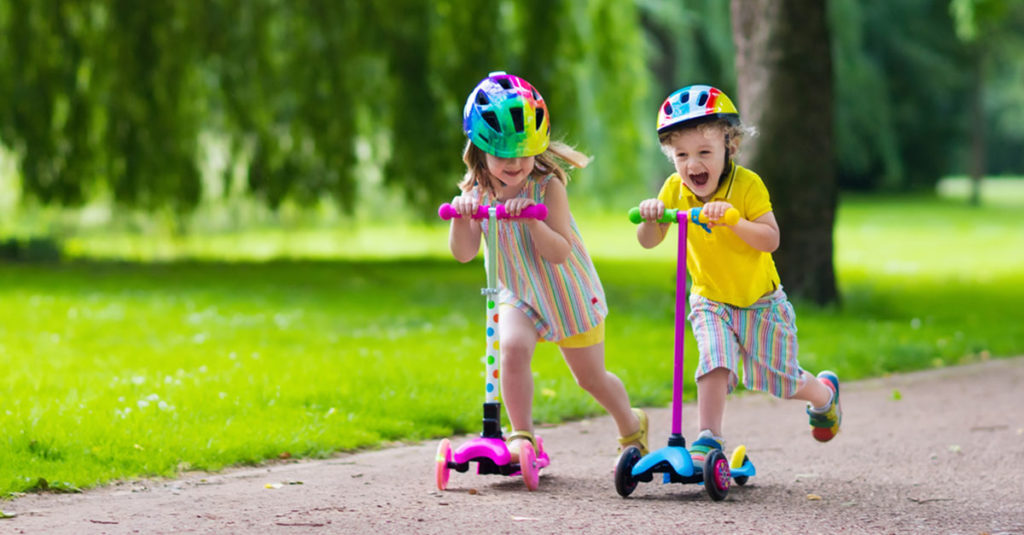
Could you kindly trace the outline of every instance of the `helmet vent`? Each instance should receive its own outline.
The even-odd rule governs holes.
[[[500,78],[495,81],[505,90],[510,90],[512,89],[512,85],[510,81],[506,78]]]
[[[544,119],[544,108],[537,108],[535,116],[535,125],[538,130],[540,130],[542,124]]]
[[[486,94],[483,90],[477,91],[476,100],[477,105],[486,105],[490,104],[490,100],[488,98]]]
[[[491,128],[500,133],[501,132],[501,128],[496,115],[493,111],[481,112],[482,119],[483,118]]]
[[[663,109],[664,113],[669,116],[671,116],[673,112],[673,109],[671,103],[667,102],[665,102]]]
[[[539,94],[535,89],[531,87],[531,91],[534,99],[537,100],[541,100],[541,96]]]
[[[697,106],[701,107],[705,105],[708,100],[708,93],[706,92],[701,92],[701,93],[698,99]]]
[[[689,100],[690,95],[688,92],[680,95],[680,103],[683,104],[687,103]]]
[[[523,107],[514,107],[509,109],[509,112],[513,121],[514,128],[515,132],[520,133],[524,131],[524,122]]]

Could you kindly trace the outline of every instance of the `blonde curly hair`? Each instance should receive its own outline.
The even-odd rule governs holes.
[[[692,129],[698,130],[702,135],[707,136],[708,131],[717,129],[723,131],[725,135],[726,147],[731,160],[739,151],[741,142],[744,138],[758,135],[755,127],[744,125],[739,122],[723,118],[716,118],[711,120],[689,122],[680,124],[659,134],[659,141],[662,152],[672,161],[674,156],[672,146],[673,139],[682,133]]]

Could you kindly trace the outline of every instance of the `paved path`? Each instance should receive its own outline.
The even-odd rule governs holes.
[[[727,416],[728,450],[743,440],[759,473],[744,487],[733,487],[725,501],[713,503],[698,485],[642,483],[628,500],[617,496],[613,486],[614,428],[607,416],[540,430],[554,462],[542,475],[539,491],[527,492],[520,479],[453,473],[450,490],[437,492],[432,479],[436,441],[350,455],[213,474],[190,474],[178,480],[129,482],[75,495],[29,495],[0,506],[17,517],[0,521],[0,533],[88,534],[93,533],[424,533],[900,533],[1024,534],[1024,357],[843,384],[844,429],[832,443],[820,444],[810,438],[800,404],[753,393],[731,399]],[[660,446],[668,435],[670,412],[665,408],[650,409],[654,442]],[[693,436],[694,408],[684,407],[684,435]]]

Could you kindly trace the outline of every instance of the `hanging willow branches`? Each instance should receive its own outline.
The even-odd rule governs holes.
[[[424,209],[451,192],[461,170],[461,107],[467,91],[491,70],[509,70],[535,81],[552,103],[556,131],[585,144],[589,152],[609,151],[615,164],[593,172],[596,185],[629,179],[625,170],[636,170],[634,113],[644,96],[642,39],[632,4],[605,0],[581,4],[567,0],[481,3],[470,0],[367,2],[352,0],[207,0],[203,1],[7,0],[0,2],[0,97],[0,140],[18,159],[24,193],[50,204],[76,205],[104,192],[126,207],[189,209],[202,199],[200,138],[211,132],[229,141],[225,183],[238,162],[245,165],[248,191],[272,208],[286,201],[309,205],[327,196],[349,211],[356,201],[357,140],[385,134],[388,150],[382,165],[386,182],[404,191],[412,205]]]

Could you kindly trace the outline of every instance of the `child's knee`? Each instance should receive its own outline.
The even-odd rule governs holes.
[[[523,367],[529,367],[531,358],[532,346],[533,345],[513,339],[511,340],[502,340],[501,345],[501,353],[500,355],[502,368],[511,369]]]
[[[574,377],[576,382],[579,387],[588,392],[592,392],[601,390],[607,379],[607,372],[602,369],[600,370],[589,371],[586,373],[574,373]]]

